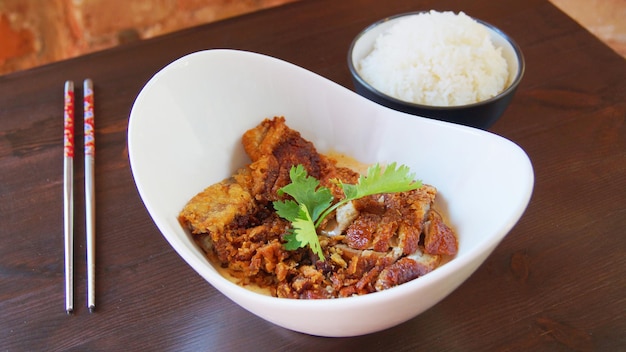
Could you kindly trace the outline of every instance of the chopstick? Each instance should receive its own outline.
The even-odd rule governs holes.
[[[73,168],[74,146],[74,85],[72,81],[66,81],[64,88],[64,231],[65,273],[65,309],[68,314],[73,313]]]
[[[95,194],[94,171],[95,147],[94,100],[93,83],[90,78],[83,81],[84,103],[84,146],[85,168],[85,200],[86,222],[86,239],[87,261],[87,306],[90,312],[95,311]]]

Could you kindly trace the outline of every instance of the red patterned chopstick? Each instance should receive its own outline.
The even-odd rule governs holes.
[[[95,189],[94,176],[95,142],[95,131],[94,98],[93,83],[90,79],[86,79],[83,84],[84,98],[84,143],[85,165],[85,181],[86,227],[87,271],[87,305],[90,312],[95,311],[95,211]]]
[[[65,262],[65,307],[68,314],[73,313],[73,168],[74,146],[74,85],[72,81],[66,81],[64,88],[64,240]]]

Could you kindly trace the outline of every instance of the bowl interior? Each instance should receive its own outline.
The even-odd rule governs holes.
[[[133,175],[141,198],[160,231],[181,257],[212,285],[241,306],[264,319],[290,329],[321,336],[351,336],[381,330],[410,319],[445,297],[473,272],[519,219],[528,204],[534,181],[531,163],[524,151],[512,142],[491,133],[463,126],[413,116],[385,108],[309,71],[277,59],[254,53],[231,50],[209,50],[188,55],[172,63],[156,74],[140,92],[131,111],[128,132],[129,156]],[[460,249],[456,258],[428,275],[393,289],[360,297],[333,300],[307,301],[280,299],[261,295],[235,285],[220,275],[177,221],[177,215],[187,201],[202,189],[231,175],[235,169],[249,162],[240,144],[242,132],[257,125],[264,117],[285,115],[287,124],[313,142],[321,152],[333,151],[346,154],[364,163],[395,161],[407,165],[425,182],[436,186],[439,191],[438,206],[458,232]],[[368,319],[373,314],[381,319]]]
[[[359,74],[360,61],[368,55],[373,49],[377,38],[382,34],[387,31],[399,21],[408,16],[414,16],[420,12],[399,15],[387,18],[373,24],[360,33],[354,40],[349,51],[349,58],[348,62],[352,74],[364,86],[382,96],[388,97],[389,99],[413,106],[426,107],[443,110],[461,108],[465,106],[441,107],[434,107],[403,101],[387,95],[368,84]],[[486,28],[490,34],[491,40],[497,48],[501,48],[502,57],[507,61],[508,71],[509,73],[507,86],[498,96],[484,101],[468,105],[483,104],[495,99],[499,96],[505,95],[519,83],[523,74],[524,59],[520,49],[514,41],[507,35],[495,27],[483,21],[474,19]]]

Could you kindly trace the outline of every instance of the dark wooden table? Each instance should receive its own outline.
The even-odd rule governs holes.
[[[296,3],[33,69],[0,77],[0,351],[226,350],[395,351],[405,350],[484,351],[542,350],[561,351],[614,351],[626,348],[626,61],[545,0],[492,1],[322,0]],[[128,116],[137,93],[154,73],[176,58],[195,51],[212,48],[235,48],[259,52],[290,61],[351,88],[345,53],[353,37],[368,24],[391,14],[430,9],[460,11],[494,24],[516,39],[525,54],[527,70],[513,103],[491,130],[520,144],[530,156],[536,172],[536,187],[526,214],[479,270],[445,300],[416,318],[389,330],[355,338],[319,338],[289,331],[266,322],[235,305],[205,282],[173,251],[152,222],[137,193],[129,167],[126,139]],[[75,314],[68,316],[64,310],[62,195],[62,83],[69,78],[78,83],[89,76],[95,82],[97,131],[96,179],[97,197],[97,311],[91,315],[86,309],[85,246],[82,151],[77,153],[76,166]]]

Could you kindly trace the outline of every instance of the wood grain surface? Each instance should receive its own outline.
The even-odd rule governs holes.
[[[613,351],[626,349],[626,61],[545,0],[490,1],[322,0],[299,2],[0,77],[0,351],[107,351],[122,350],[185,351],[337,351],[346,350],[379,351]],[[534,165],[536,182],[533,196],[525,215],[482,266],[463,285],[437,305],[412,320],[382,332],[354,338],[319,338],[289,331],[266,322],[240,308],[210,286],[179,257],[159,233],[139,198],[129,166],[126,137],[129,113],[137,94],[154,73],[170,62],[190,52],[213,48],[237,48],[275,56],[320,74],[352,89],[346,62],[347,48],[357,33],[371,23],[391,14],[428,9],[463,11],[499,27],[517,41],[525,56],[527,66],[524,78],[510,107],[491,130],[524,147]],[[83,152],[78,149],[75,164],[75,313],[69,317],[64,310],[62,195],[63,81],[79,82],[90,77],[95,84],[97,224],[97,312],[89,314],[86,307]],[[82,140],[82,132],[76,131],[77,142]]]

